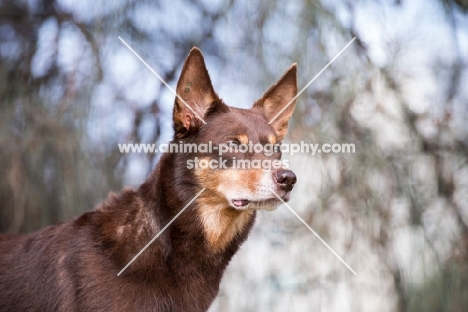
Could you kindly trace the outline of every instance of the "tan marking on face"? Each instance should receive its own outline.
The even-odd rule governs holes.
[[[207,196],[197,199],[199,207],[199,217],[202,223],[205,234],[209,245],[215,252],[222,252],[238,233],[239,233],[244,229],[253,215],[253,211],[244,211],[231,208],[224,204],[215,204],[216,200]]]
[[[268,136],[268,140],[270,144],[276,144],[277,142],[276,135],[271,134]]]
[[[247,224],[253,215],[253,211],[249,210],[237,210],[231,207],[225,196],[219,190],[220,186],[222,188],[242,186],[249,192],[254,192],[255,186],[256,176],[245,176],[250,170],[233,170],[229,169],[225,170],[196,169],[195,174],[199,182],[200,186],[206,189],[197,200],[199,211],[199,215],[207,241],[212,249],[217,252],[222,251]]]
[[[206,189],[197,200],[199,209],[198,214],[201,221],[206,238],[209,244],[213,250],[218,251],[223,250],[234,238],[246,226],[253,215],[253,211],[259,209],[273,210],[280,204],[271,203],[271,198],[275,199],[274,195],[270,191],[275,186],[270,172],[266,172],[261,169],[249,169],[243,170],[230,168],[221,170],[215,169],[203,169],[197,168],[194,172],[200,186]],[[246,199],[254,203],[250,206],[246,206],[245,208],[233,206],[232,199]],[[204,157],[203,159],[209,160],[209,157]],[[262,204],[263,200],[267,204]]]
[[[244,170],[236,169],[226,169],[219,172],[219,181],[217,184],[217,190],[223,194],[227,194],[233,191],[237,191],[238,193],[242,193],[242,191],[247,194],[254,194],[256,190],[257,182],[260,181],[263,172],[262,170],[248,169]]]
[[[209,168],[203,169],[197,168],[199,169],[195,169],[195,174],[200,182],[200,186],[204,187],[208,190],[221,191],[226,191],[229,189],[234,189],[241,188],[249,193],[254,193],[256,188],[256,184],[260,179],[263,172],[261,169],[257,170],[246,170],[232,169],[214,170]],[[199,159],[209,161],[210,157],[204,157]]]
[[[249,140],[248,136],[244,134],[241,134],[237,136],[238,139],[241,144],[248,144]]]

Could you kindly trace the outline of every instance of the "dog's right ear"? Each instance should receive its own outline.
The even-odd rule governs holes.
[[[201,52],[198,48],[194,47],[191,50],[184,64],[177,86],[177,94],[173,111],[173,118],[175,135],[180,138],[197,131],[205,123],[203,118],[212,104],[215,105],[220,101],[212,86],[210,78],[204,62],[203,56]],[[179,95],[183,101],[178,97]]]

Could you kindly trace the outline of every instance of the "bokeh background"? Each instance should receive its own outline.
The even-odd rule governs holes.
[[[159,154],[119,153],[118,143],[167,143],[171,138],[171,114],[174,96],[118,39],[120,35],[174,88],[184,59],[193,45],[202,48],[215,89],[229,105],[247,108],[296,61],[301,89],[355,36],[356,41],[299,97],[288,137],[289,142],[334,143],[355,143],[355,154],[286,155],[299,179],[290,205],[359,274],[354,277],[285,206],[273,212],[260,212],[252,235],[227,268],[219,295],[209,311],[468,311],[468,0],[346,0],[242,1],[220,0],[105,1],[87,0],[0,0],[0,232],[28,232],[75,216],[94,207],[111,191],[126,186],[138,187],[157,162]]]

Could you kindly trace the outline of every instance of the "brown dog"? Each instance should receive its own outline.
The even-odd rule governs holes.
[[[215,146],[230,146],[222,155],[217,151],[165,153],[147,180],[136,190],[127,189],[112,195],[94,210],[86,213],[74,220],[48,227],[32,234],[0,236],[0,311],[206,311],[217,294],[222,275],[231,258],[248,235],[258,209],[275,209],[281,202],[276,195],[287,201],[296,180],[293,171],[281,169],[240,169],[235,166],[236,161],[279,161],[281,153],[277,150],[267,155],[260,153],[242,153],[236,148],[241,144],[278,144],[284,137],[296,102],[291,103],[270,125],[269,121],[278,114],[297,93],[296,64],[248,110],[229,107],[215,94],[200,50],[193,47],[185,63],[176,90],[183,100],[176,98],[173,115],[175,133],[173,142],[179,144],[200,144],[210,142]],[[142,248],[154,237],[203,189],[205,189],[121,275],[117,275]],[[213,165],[212,159],[221,161],[223,166],[219,169],[212,166],[194,166],[204,161]]]

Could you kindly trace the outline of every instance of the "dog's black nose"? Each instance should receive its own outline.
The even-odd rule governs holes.
[[[296,181],[297,181],[296,176],[291,170],[279,170],[273,174],[273,177],[275,181],[281,190],[288,192],[292,190]]]

